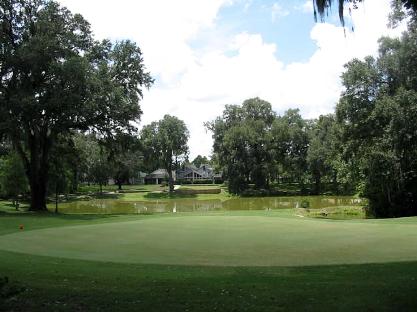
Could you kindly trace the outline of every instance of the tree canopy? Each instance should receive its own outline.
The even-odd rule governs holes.
[[[179,157],[185,157],[188,152],[188,144],[189,132],[184,122],[176,117],[175,116],[165,115],[162,119],[145,126],[141,131],[141,139],[145,156],[144,162],[151,166],[155,169],[159,166],[163,166],[167,171],[169,178],[169,189],[172,193],[174,189],[174,183],[172,171],[177,168],[177,161]]]
[[[343,157],[347,160],[354,160],[358,165],[358,169],[362,176],[363,193],[370,201],[370,206],[376,216],[400,216],[416,214],[417,175],[415,171],[417,164],[417,129],[415,121],[417,117],[417,89],[416,60],[414,56],[417,52],[417,28],[411,25],[408,31],[404,33],[401,39],[381,38],[380,43],[379,55],[376,59],[368,56],[364,61],[354,59],[346,65],[346,71],[342,77],[345,89],[336,110],[338,122],[342,125],[342,139],[344,144]]]
[[[0,92],[0,132],[9,137],[22,160],[28,177],[31,191],[31,210],[46,210],[45,199],[49,167],[49,158],[51,149],[60,136],[70,135],[74,130],[92,130],[107,135],[133,130],[132,121],[139,120],[141,113],[138,103],[142,96],[142,87],[149,87],[153,81],[149,73],[145,70],[141,50],[132,41],[121,41],[114,44],[107,40],[100,42],[94,40],[88,23],[80,14],[74,14],[54,1],[42,0],[6,0],[0,2],[0,73],[1,77]]]
[[[353,8],[357,8],[357,3],[365,1],[366,0],[313,0],[314,16],[317,22],[318,17],[323,21],[328,14],[330,9],[335,5],[337,6],[339,15],[339,19],[343,26],[345,25],[345,4],[350,2],[353,6]],[[406,9],[411,10],[417,12],[417,0],[392,0],[393,4],[398,3],[402,3]]]

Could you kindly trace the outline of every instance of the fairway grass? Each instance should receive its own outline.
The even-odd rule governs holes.
[[[0,215],[0,276],[8,276],[12,284],[25,288],[22,293],[7,299],[0,297],[0,311],[289,311],[415,311],[417,304],[417,253],[416,248],[417,218],[374,220],[337,221],[294,217],[292,209],[272,212],[258,211],[243,211],[202,214],[197,213],[109,216],[5,214]],[[25,226],[25,230],[19,230],[20,223]]]
[[[343,264],[378,263],[417,260],[417,225],[390,224],[342,222],[324,220],[259,216],[209,215],[203,216],[188,215],[142,219],[128,222],[113,222],[104,224],[84,225],[26,231],[0,236],[0,250],[48,256],[97,261],[151,264],[229,266],[301,266]]]

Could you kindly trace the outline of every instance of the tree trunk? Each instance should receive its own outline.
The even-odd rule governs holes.
[[[56,182],[55,195],[55,213],[58,213],[58,186]]]
[[[319,195],[321,191],[321,174],[319,173],[318,172],[315,176],[315,195]]]
[[[26,171],[29,182],[31,195],[30,211],[47,211],[46,203],[47,187],[49,166],[48,159],[51,142],[48,137],[45,129],[42,134],[38,130],[28,135],[28,146],[30,150],[30,156],[29,160],[23,156],[26,167]],[[25,155],[20,151],[20,155]]]
[[[118,188],[118,190],[122,190],[122,184],[120,181],[118,184],[117,182]]]
[[[30,183],[31,199],[29,211],[47,211],[46,204],[46,179],[37,179],[36,175],[32,175],[30,178]]]
[[[173,193],[174,189],[174,183],[172,175],[172,163],[169,163],[167,167],[168,173],[169,192],[169,193]]]
[[[76,193],[78,191],[79,175],[77,166],[74,166],[72,178],[71,193]]]

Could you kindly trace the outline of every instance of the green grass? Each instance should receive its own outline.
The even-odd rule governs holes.
[[[165,186],[156,185],[152,184],[153,185],[123,185],[122,188],[123,191],[134,191],[147,192],[162,191],[166,191],[168,188]],[[79,185],[78,190],[81,193],[96,193],[100,191],[100,189],[99,185],[92,184],[90,185],[86,185],[83,184]],[[106,186],[102,186],[103,193],[104,192],[117,192],[118,190],[118,186],[116,185],[104,185]]]
[[[98,261],[152,264],[230,266],[299,266],[366,263],[378,263],[417,260],[417,225],[335,222],[315,219],[279,218],[280,212],[270,213],[263,212],[247,216],[224,214],[189,215],[185,214],[145,217],[131,221],[45,229],[34,232],[26,231],[0,236],[0,249],[15,252],[22,252],[39,255]]]
[[[193,198],[199,200],[208,200],[215,199],[226,200],[232,197],[223,187],[220,194],[185,194],[177,193],[169,194],[168,187],[157,185],[129,185],[123,186],[123,190],[119,193],[116,185],[103,186],[103,190],[104,194],[98,194],[99,190],[99,185],[82,185],[78,187],[81,194],[89,194],[95,198],[104,197],[112,197],[126,201],[151,201],[159,199],[182,199]],[[181,186],[181,189],[186,190],[205,190],[220,189],[220,185],[192,185],[188,184]],[[119,194],[105,194],[109,192],[115,192]]]
[[[417,237],[417,218],[342,221],[302,218],[295,217],[292,210],[270,211],[243,211],[200,214],[119,215],[66,215],[15,213],[0,213],[0,276],[7,275],[13,284],[23,286],[26,290],[19,295],[0,302],[0,310],[27,311],[132,311],[272,311],[295,310],[324,311],[413,311],[417,306]],[[25,230],[19,230],[19,224],[24,224]]]
[[[220,185],[206,184],[186,184],[181,186],[181,189],[190,189],[194,190],[209,189],[220,189],[221,186]]]
[[[170,194],[167,192],[159,192],[137,193],[130,193],[120,194],[119,199],[126,201],[147,201],[151,200],[152,201],[158,199],[182,199],[191,198],[199,200],[214,200],[212,199],[226,200],[232,198],[233,196],[226,192],[222,190],[220,194],[182,194],[176,193]]]
[[[316,218],[337,219],[363,219],[367,218],[366,211],[364,207],[352,206],[339,206],[335,207],[326,207],[318,209],[301,208],[297,209],[297,213],[303,216]]]

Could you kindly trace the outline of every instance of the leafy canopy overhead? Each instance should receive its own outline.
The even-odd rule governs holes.
[[[319,16],[322,22],[328,14],[330,9],[335,5],[338,7],[339,19],[343,26],[345,25],[345,18],[344,20],[345,12],[345,4],[351,3],[354,10],[355,8],[356,10],[358,2],[362,2],[366,0],[313,0],[314,15],[316,22]],[[407,10],[412,10],[417,13],[417,0],[393,0],[393,3],[401,2]]]

